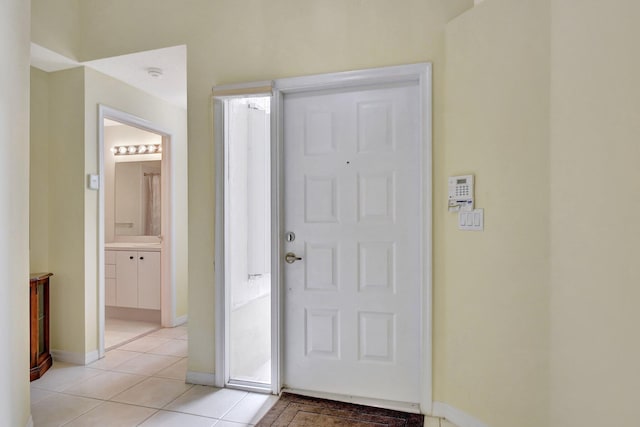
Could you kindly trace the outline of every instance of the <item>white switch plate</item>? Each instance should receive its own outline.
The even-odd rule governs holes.
[[[89,189],[96,190],[98,190],[100,184],[99,179],[99,175],[97,174],[89,174],[88,177],[88,185]]]
[[[470,211],[460,211],[458,214],[458,229],[466,231],[483,231],[484,225],[484,209],[475,209]]]

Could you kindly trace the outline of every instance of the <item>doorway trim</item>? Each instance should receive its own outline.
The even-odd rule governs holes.
[[[161,325],[165,327],[172,327],[176,325],[176,286],[174,274],[174,257],[172,204],[166,202],[172,200],[173,189],[171,177],[171,162],[172,136],[171,132],[152,122],[102,104],[98,104],[98,144],[99,180],[100,184],[98,192],[98,347],[99,359],[105,355],[105,302],[105,210],[106,206],[104,184],[105,180],[104,125],[104,118],[110,119],[150,132],[161,135],[163,145],[161,187],[162,206],[161,211],[161,227],[162,231],[161,256]]]
[[[215,285],[215,369],[213,383],[216,387],[230,387],[257,392],[269,392],[277,395],[280,391],[279,374],[279,328],[279,268],[278,231],[280,227],[276,224],[278,199],[275,183],[277,181],[275,177],[276,163],[272,85],[271,81],[264,81],[245,84],[238,84],[214,87],[212,94],[212,102],[214,130],[215,182],[215,248],[214,263]],[[226,275],[225,267],[226,263],[225,250],[226,245],[225,220],[228,196],[225,191],[226,128],[225,109],[225,101],[234,98],[249,98],[251,97],[270,97],[272,105],[270,143],[271,169],[271,196],[270,200],[271,212],[271,379],[271,385],[264,388],[241,384],[229,385],[228,334],[228,309]]]
[[[415,81],[419,84],[421,127],[420,165],[422,178],[420,185],[422,215],[421,240],[421,258],[422,262],[421,281],[421,335],[422,339],[420,355],[421,363],[421,383],[420,412],[430,414],[432,409],[432,191],[432,63],[427,63],[413,64],[281,79],[270,82],[240,84],[214,88],[212,98],[212,112],[214,123],[215,187],[215,276],[216,290],[215,315],[216,321],[214,386],[225,387],[225,339],[224,238],[224,116],[223,97],[257,95],[268,96],[268,90],[272,92],[271,111],[271,146],[272,224],[272,394],[279,394],[282,388],[283,314],[283,295],[281,291],[283,283],[281,255],[284,247],[283,232],[284,206],[282,194],[284,186],[283,162],[284,158],[283,132],[284,128],[283,103],[286,94],[331,89],[343,89],[400,82]]]
[[[274,91],[272,105],[272,116],[275,157],[272,161],[273,186],[272,193],[277,199],[273,211],[273,220],[276,227],[274,231],[274,258],[278,258],[271,271],[276,273],[273,279],[279,290],[283,287],[282,262],[279,256],[282,252],[283,244],[282,238],[284,205],[282,195],[284,184],[283,166],[284,154],[284,121],[283,100],[287,94],[333,89],[337,90],[409,81],[418,82],[420,94],[421,140],[420,149],[420,167],[421,171],[420,194],[421,215],[422,221],[420,233],[421,237],[421,316],[420,375],[421,381],[420,412],[427,414],[432,412],[432,208],[432,63],[420,63],[371,69],[280,79],[274,81]],[[278,328],[276,332],[278,339],[279,353],[282,354],[284,342],[283,317],[283,292],[278,292],[275,296],[277,309],[272,315],[277,318]],[[277,374],[272,377],[273,383],[279,393],[282,386],[283,361],[279,358],[272,363],[277,364]]]

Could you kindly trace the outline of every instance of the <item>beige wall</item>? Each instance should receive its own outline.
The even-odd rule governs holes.
[[[33,179],[48,179],[49,187],[49,262],[48,269],[55,274],[51,279],[51,349],[79,354],[83,354],[86,348],[85,329],[85,261],[84,188],[85,184],[84,167],[85,148],[84,143],[84,95],[85,81],[83,68],[79,67],[69,70],[54,72],[49,75],[49,175],[38,178],[37,172],[33,170]]]
[[[32,6],[32,21],[38,25],[31,25],[31,36],[33,41],[38,40],[46,40],[46,47],[60,54],[77,60],[80,49],[80,32],[81,26],[80,9],[79,4],[81,0],[31,0]]]
[[[29,193],[29,39],[30,23],[29,18],[30,2],[21,0],[2,1],[2,11],[0,15],[0,67],[2,74],[0,81],[0,149],[3,154],[0,158],[0,237],[0,349],[0,365],[3,369],[0,385],[0,425],[21,427],[27,425],[30,415],[29,382],[28,378],[29,362],[29,293],[28,289],[29,267]]]
[[[448,213],[437,228],[436,255],[435,296],[435,400],[447,403],[494,427],[547,426],[548,391],[549,285],[549,4],[546,0],[488,0],[449,23],[446,34],[446,65],[444,175],[475,174],[476,207],[484,208],[485,232],[464,232],[457,229],[457,214]]]
[[[489,0],[449,25],[447,36],[447,156],[447,167],[453,160],[461,172],[474,167],[463,163],[467,152],[477,164],[489,154],[474,150],[475,141],[482,141],[484,149],[498,147],[496,170],[509,186],[526,186],[533,192],[530,198],[519,202],[518,227],[510,226],[514,241],[503,240],[511,250],[505,254],[493,245],[484,260],[495,257],[493,275],[510,276],[509,281],[479,282],[476,268],[463,274],[444,271],[445,293],[436,297],[436,310],[443,308],[447,334],[442,345],[436,344],[436,359],[443,358],[442,382],[436,378],[436,392],[444,391],[444,401],[468,412],[492,426],[533,424],[560,427],[633,424],[640,416],[637,400],[640,347],[635,337],[640,315],[636,305],[640,292],[635,285],[640,278],[633,236],[638,231],[634,221],[638,184],[637,168],[640,100],[638,39],[640,7],[635,1],[616,2],[551,0],[548,19],[545,3]],[[506,199],[508,188],[482,195],[483,174],[477,173],[479,204],[486,195],[486,207]],[[449,266],[454,252],[464,258],[467,253],[446,230],[444,241]],[[492,346],[493,361],[480,357],[496,339],[511,341],[507,350]],[[494,227],[506,231],[513,220],[503,214],[493,220]],[[507,407],[491,414],[487,400],[502,399]],[[510,373],[513,384],[495,385],[517,362],[522,365]],[[515,315],[500,325],[487,325],[510,311]],[[487,210],[485,238],[490,236],[491,211]],[[531,179],[538,175],[533,184],[521,181],[520,174]],[[502,287],[484,299],[496,282]],[[489,396],[501,389],[506,395]],[[494,133],[490,140],[484,140],[485,133]],[[492,378],[483,377],[498,367]],[[449,160],[449,147],[456,155]],[[497,39],[493,34],[505,30]],[[448,354],[438,355],[442,347]],[[476,353],[467,359],[465,352]],[[547,144],[543,132],[549,132]]]
[[[638,388],[640,381],[640,341],[638,337],[640,289],[640,267],[636,238],[640,232],[640,225],[636,219],[640,201],[636,196],[640,193],[640,83],[640,51],[637,44],[640,39],[640,2],[629,0],[606,2],[591,0],[553,0],[552,4],[551,141],[551,255],[551,426],[563,427],[610,425],[636,425],[640,419]]]
[[[49,174],[49,78],[48,73],[31,67],[30,92],[31,97],[30,104],[30,185],[29,189],[30,203],[29,223],[30,249],[30,272],[47,272],[49,268]]]

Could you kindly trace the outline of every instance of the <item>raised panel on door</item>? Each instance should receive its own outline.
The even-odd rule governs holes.
[[[146,309],[160,309],[161,279],[160,252],[138,252],[138,307]]]
[[[420,107],[417,81],[385,87],[338,92],[332,91],[286,95],[284,101],[284,228],[296,234],[295,241],[285,243],[284,252],[293,252],[303,260],[285,265],[284,382],[287,388],[405,402],[418,402],[420,397],[421,290],[420,273]]]
[[[137,283],[138,279],[137,252],[133,251],[116,251],[116,306],[122,307],[135,308],[138,306],[138,296]]]

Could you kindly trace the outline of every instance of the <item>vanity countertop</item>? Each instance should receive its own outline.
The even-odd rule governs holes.
[[[123,242],[112,242],[110,243],[105,243],[105,249],[110,250],[116,250],[139,251],[161,251],[161,243],[151,243],[137,242],[133,243]]]

